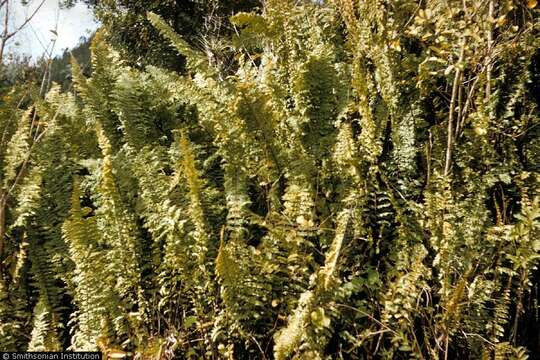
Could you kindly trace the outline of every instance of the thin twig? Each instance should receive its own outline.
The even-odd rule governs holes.
[[[357,308],[345,304],[341,304],[337,303],[334,305],[341,307],[342,307],[358,312],[367,317],[395,335],[398,335],[398,333],[380,321],[375,318],[371,315]]]
[[[455,106],[457,98],[458,92],[459,83],[461,76],[461,70],[462,62],[464,57],[465,45],[465,41],[463,38],[462,42],[459,59],[456,67],[453,85],[452,90],[452,95],[450,103],[448,125],[447,145],[446,152],[446,158],[444,172],[444,176],[448,176],[450,171],[453,146],[454,138],[454,120]]]
[[[21,30],[28,24],[41,8],[44,4],[46,0],[42,0],[41,2],[31,14],[30,16],[26,17],[26,18],[20,26],[19,26],[13,31],[7,34],[6,40],[10,39],[12,37]]]

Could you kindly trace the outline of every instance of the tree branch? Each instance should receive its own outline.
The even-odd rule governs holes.
[[[21,25],[16,28],[13,32],[9,33],[8,34],[6,40],[10,38],[20,31],[21,30],[28,24],[41,8],[45,2],[47,0],[41,0],[41,2],[32,13],[30,16],[25,19]]]
[[[9,0],[4,0],[5,7],[4,22],[4,27],[1,38],[0,39],[0,68],[2,67],[3,63],[3,56],[7,41],[8,30],[9,20]]]

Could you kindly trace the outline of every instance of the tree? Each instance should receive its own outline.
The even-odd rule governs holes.
[[[222,42],[232,34],[233,30],[228,21],[228,17],[237,12],[255,10],[261,3],[257,0],[238,0],[216,1],[212,0],[196,1],[172,1],[106,0],[98,2],[93,6],[97,17],[107,30],[107,41],[119,48],[122,54],[131,64],[139,66],[147,64],[158,65],[177,70],[183,69],[184,61],[163,39],[159,33],[150,24],[146,18],[146,12],[151,11],[160,15],[171,25],[174,31],[180,34],[192,45],[216,57],[224,56],[227,44]]]
[[[64,90],[66,90],[71,87],[72,83],[71,66],[71,58],[74,57],[87,74],[89,73],[91,68],[90,63],[90,46],[93,36],[82,40],[74,48],[65,50],[62,54],[55,57],[50,64],[50,81],[60,84]]]

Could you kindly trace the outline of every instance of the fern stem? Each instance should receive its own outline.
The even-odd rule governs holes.
[[[464,56],[465,45],[465,41],[463,39],[458,62],[458,66],[456,66],[452,90],[452,95],[450,103],[448,122],[447,146],[446,149],[446,158],[444,172],[444,176],[448,176],[451,166],[451,161],[454,142],[454,116],[459,86],[461,75],[461,69],[462,63]]]

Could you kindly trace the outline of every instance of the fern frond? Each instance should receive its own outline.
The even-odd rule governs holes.
[[[198,71],[210,77],[214,72],[211,67],[207,58],[201,53],[195,50],[179,35],[158,15],[152,12],[148,12],[147,17],[154,27],[156,27],[165,38],[170,41],[179,53],[187,57],[189,68],[194,71]]]

